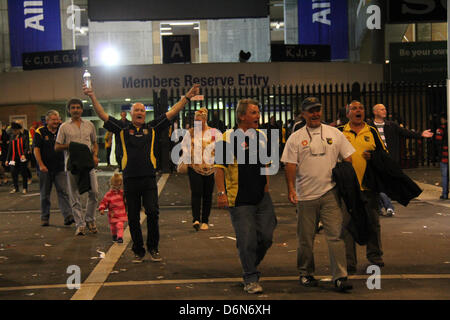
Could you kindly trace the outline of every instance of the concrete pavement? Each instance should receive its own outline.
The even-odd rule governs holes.
[[[319,288],[305,288],[299,285],[296,267],[296,221],[295,208],[288,203],[284,172],[272,177],[270,191],[275,205],[278,222],[273,245],[260,267],[264,293],[256,296],[244,293],[241,283],[241,268],[237,253],[235,238],[227,211],[212,208],[209,230],[196,232],[192,227],[190,205],[190,194],[187,175],[160,175],[160,251],[164,260],[159,263],[151,262],[148,255],[144,263],[134,264],[127,231],[124,245],[112,244],[106,216],[97,216],[99,231],[96,235],[74,236],[74,226],[63,226],[63,219],[57,208],[56,198],[53,191],[52,213],[49,227],[40,227],[38,185],[34,181],[27,196],[19,194],[9,195],[7,187],[0,187],[0,300],[18,299],[25,300],[43,299],[64,300],[74,299],[229,300],[325,300],[346,299],[359,300],[450,299],[450,202],[438,200],[441,188],[434,184],[440,181],[438,167],[405,170],[425,191],[405,209],[397,204],[395,218],[381,218],[384,259],[387,266],[381,270],[381,289],[369,290],[366,284],[369,276],[366,272],[368,265],[363,247],[358,247],[358,273],[350,277],[355,287],[351,294],[335,293],[328,279],[330,275],[327,247],[323,233],[318,235],[315,242],[316,273],[322,281]],[[68,289],[67,282],[74,273],[67,273],[68,266],[77,266],[81,272],[81,290]],[[98,173],[102,196],[107,190],[107,182],[112,172],[104,170]]]

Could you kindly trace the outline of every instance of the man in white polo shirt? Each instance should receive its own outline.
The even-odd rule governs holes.
[[[333,280],[336,289],[343,292],[352,289],[352,285],[348,282],[347,278],[345,245],[342,239],[343,215],[341,210],[335,185],[332,179],[332,171],[339,159],[351,162],[351,156],[355,150],[342,133],[335,128],[321,123],[322,105],[316,97],[308,97],[302,103],[302,115],[306,122],[306,126],[295,132],[290,136],[286,144],[281,160],[286,165],[285,170],[290,202],[297,205],[297,212],[298,220],[297,231],[299,244],[297,254],[297,265],[300,275],[300,283],[304,286],[309,287],[318,286],[318,282],[314,277],[314,263],[313,246],[318,220],[322,221],[329,250],[330,261]]]

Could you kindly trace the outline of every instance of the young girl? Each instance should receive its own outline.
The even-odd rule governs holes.
[[[117,241],[119,243],[123,243],[123,236],[124,224],[127,220],[127,215],[126,213],[124,200],[122,187],[123,179],[121,174],[116,171],[110,181],[111,189],[107,192],[102,200],[98,209],[103,216],[105,210],[108,209],[108,217],[112,234],[113,242]]]

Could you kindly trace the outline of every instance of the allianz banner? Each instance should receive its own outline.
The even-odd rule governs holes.
[[[331,60],[342,60],[348,58],[348,27],[347,4],[347,0],[331,0],[327,1],[307,0],[298,0],[298,24],[299,44],[323,44],[331,46]]]
[[[53,51],[62,50],[60,13],[60,0],[33,1],[17,0],[8,0],[9,26],[10,34],[11,56],[11,66],[22,66],[22,53],[26,53],[44,51]]]

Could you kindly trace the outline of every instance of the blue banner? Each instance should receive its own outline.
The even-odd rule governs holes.
[[[31,52],[62,50],[60,14],[60,0],[54,0],[29,1],[21,0],[8,0],[9,28],[10,32],[11,66],[22,66],[22,53]]]
[[[347,4],[347,0],[298,0],[298,24],[299,44],[327,44],[331,46],[331,60],[342,60],[348,58],[348,27]]]

